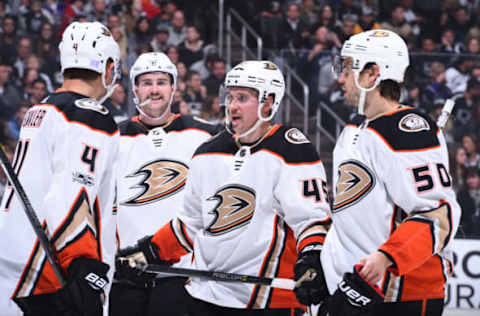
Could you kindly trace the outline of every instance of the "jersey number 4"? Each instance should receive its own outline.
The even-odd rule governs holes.
[[[307,198],[314,198],[315,202],[327,202],[328,204],[328,190],[326,181],[323,180],[319,178],[311,178],[313,179],[309,179],[303,180],[303,196]],[[321,191],[320,193],[320,189],[319,184],[321,184]]]
[[[81,158],[82,162],[86,163],[89,167],[89,171],[94,174],[95,168],[95,164],[98,151],[98,149],[93,147],[89,145],[85,145],[85,147]]]
[[[427,164],[411,169],[414,179],[416,186],[417,193],[423,193],[431,190],[435,187],[435,182],[431,171],[430,164]],[[441,163],[431,164],[434,165],[433,169],[436,169],[440,183],[443,187],[450,187],[452,183],[450,176],[445,166]]]

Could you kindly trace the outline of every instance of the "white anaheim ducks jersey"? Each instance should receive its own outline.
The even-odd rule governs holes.
[[[172,121],[163,127],[148,128],[140,122],[137,116],[120,125],[121,134],[119,171],[117,180],[118,220],[118,237],[121,248],[134,245],[138,240],[146,235],[153,235],[158,229],[177,216],[178,211],[183,205],[184,188],[191,158],[196,149],[220,130],[221,126],[209,124],[195,117],[175,115]],[[192,259],[185,257],[180,265],[186,264]]]
[[[109,279],[112,280],[115,246],[115,216],[111,213],[114,199],[115,159],[118,154],[119,136],[118,129],[107,110],[94,100],[78,94],[59,91],[28,110],[23,122],[19,140],[12,165],[40,221],[50,235],[60,263],[65,272],[72,259],[79,257],[87,257],[101,260],[110,265]],[[20,311],[12,300],[13,298],[54,292],[61,287],[25,214],[20,201],[11,187],[7,187],[1,206],[0,221],[0,310],[2,316],[18,315]]]
[[[352,271],[353,267],[362,258],[378,250],[384,253],[394,264],[378,284],[384,293],[386,302],[438,298],[443,298],[445,281],[451,269],[451,263],[448,259],[450,242],[453,238],[457,229],[461,211],[456,199],[448,169],[448,156],[442,132],[429,117],[409,107],[403,107],[397,111],[360,124],[347,124],[338,140],[334,152],[334,172],[335,198],[332,208],[332,225],[323,248],[321,259],[330,292],[334,292],[344,273]]]
[[[327,214],[328,204],[326,191],[326,179],[323,166],[314,148],[298,129],[275,125],[259,143],[239,147],[229,133],[225,131],[199,147],[193,157],[187,182],[184,207],[179,216],[157,232],[152,241],[159,245],[161,258],[171,260],[194,249],[194,269],[228,272],[267,277],[293,278],[293,267],[297,258],[297,251],[310,244],[323,242],[330,219]],[[187,286],[188,292],[195,298],[225,307],[254,309],[275,308],[293,308],[301,306],[291,291],[250,284],[221,282],[193,278]]]

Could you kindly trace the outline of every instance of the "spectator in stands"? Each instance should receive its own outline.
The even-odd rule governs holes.
[[[120,64],[121,70],[123,75],[128,75],[127,58],[128,60],[128,40],[125,34],[122,30],[122,28],[117,26],[118,27],[109,28],[112,34],[112,36],[119,46],[120,50],[120,59],[121,63]]]
[[[473,62],[471,58],[467,56],[458,56],[454,62],[453,66],[449,67],[446,72],[447,85],[455,96],[455,94],[460,94],[466,91],[467,87],[467,83],[470,77],[469,72],[473,65]]]
[[[13,16],[8,15],[3,18],[2,24],[2,28],[3,32],[0,36],[0,54],[6,63],[13,64],[15,57],[17,53],[17,49],[16,47],[18,38],[17,37],[17,18]]]
[[[431,75],[430,82],[422,93],[422,106],[426,107],[426,111],[430,111],[429,106],[433,105],[435,99],[441,99],[445,100],[451,97],[452,93],[450,89],[446,86],[446,80],[445,67],[443,63],[437,62],[432,62],[430,69],[430,73]]]
[[[40,78],[38,78],[32,83],[29,97],[27,102],[31,105],[40,103],[47,95],[47,90],[45,81]]]
[[[167,26],[162,24],[158,24],[155,29],[155,33],[153,38],[150,44],[151,44],[152,47],[154,52],[164,52],[168,46],[169,30]]]
[[[6,130],[5,124],[6,123],[1,120],[0,121],[0,145],[3,149],[9,161],[12,162],[13,160],[15,145],[16,142],[7,135]],[[0,199],[2,198],[4,193],[7,180],[2,167],[1,169],[0,167]]]
[[[468,54],[476,55],[480,54],[480,39],[477,37],[469,36],[471,37],[467,37],[466,42],[466,49],[465,53]]]
[[[106,104],[115,122],[118,124],[127,119],[128,119],[127,107],[126,100],[126,94],[124,86],[118,80],[117,86],[110,98],[110,102],[107,102]]]
[[[212,61],[212,72],[210,76],[203,82],[207,90],[207,96],[214,96],[218,95],[219,88],[224,81],[225,80],[226,68],[225,60],[221,58],[218,58]]]
[[[83,16],[87,13],[84,10],[84,1],[86,0],[72,0],[69,5],[67,5],[64,11],[64,12],[61,24],[61,30],[60,34],[62,34],[66,27],[71,23],[78,17],[76,16]]]
[[[467,159],[465,163],[466,167],[475,167],[480,169],[480,155],[477,149],[478,147],[478,143],[476,137],[472,134],[467,134],[462,137],[462,138],[461,142],[463,147],[466,149]]]
[[[105,25],[107,25],[109,12],[106,1],[104,0],[93,0],[91,9],[87,14],[87,16],[88,20],[92,22],[97,21]]]
[[[460,42],[464,42],[466,36],[471,28],[472,28],[473,24],[471,17],[469,13],[465,7],[460,6],[455,10],[454,19],[449,22],[446,27],[452,29],[454,33],[456,40]]]
[[[261,35],[264,40],[265,47],[270,48],[276,48],[280,46],[279,43],[281,36],[279,33],[284,20],[282,12],[280,8],[280,3],[277,1],[271,1],[268,10],[261,12],[259,24],[260,24],[260,31]]]
[[[220,58],[217,53],[217,48],[212,44],[204,46],[203,52],[204,50],[204,55],[203,59],[196,62],[192,64],[189,68],[189,70],[197,71],[200,75],[202,81],[207,79],[211,74],[212,70],[212,62],[217,59]]]
[[[186,88],[183,97],[193,115],[197,115],[199,114],[207,96],[206,88],[202,85],[200,76],[197,72],[193,71],[188,71],[186,77]]]
[[[192,115],[192,112],[186,102],[182,100],[180,100],[175,102],[171,105],[171,109],[172,113],[184,115]]]
[[[462,209],[462,213],[460,223],[458,237],[465,237],[469,238],[480,237],[480,182],[479,169],[475,167],[468,167],[465,172],[465,184],[463,189],[457,194],[457,199]]]
[[[45,23],[49,23],[54,24],[54,19],[47,10],[42,8],[43,4],[42,0],[33,0],[30,5],[30,9],[23,17],[25,21],[26,26],[26,30],[31,36],[39,33],[41,25]]]
[[[349,18],[355,20],[353,21],[358,22],[361,14],[361,9],[357,4],[359,3],[352,0],[341,0],[341,1],[338,8],[337,15],[337,20],[342,21],[348,16]]]
[[[306,76],[313,94],[314,98],[325,97],[330,91],[331,86],[335,83],[332,70],[332,55],[336,54],[341,44],[336,34],[328,30],[325,26],[320,26],[315,33],[315,42],[311,51],[307,53],[302,57],[301,66],[301,72]]]
[[[122,26],[122,22],[120,16],[116,14],[109,14],[107,17],[107,24],[106,24],[108,29],[111,30],[117,27],[120,27],[123,33],[124,32],[125,34],[125,29],[123,24]]]
[[[186,76],[188,71],[184,63],[182,62],[177,62],[176,66],[177,68],[177,91],[181,91],[182,93],[185,91],[186,87],[186,82],[185,84],[186,78]]]
[[[44,9],[48,11],[50,15],[54,18],[54,20],[53,24],[56,25],[60,25],[63,17],[66,4],[66,2],[65,1],[53,0],[46,0],[44,3]]]
[[[44,68],[48,68],[48,64],[47,67],[42,67],[42,65],[41,61],[37,55],[32,54],[27,58],[26,63],[26,69],[35,69],[38,73],[39,78],[43,80],[45,82],[47,89],[48,93],[52,93],[54,91],[52,83],[52,81],[49,76],[45,73],[43,71]]]
[[[412,27],[412,34],[419,37],[420,33],[422,24],[424,24],[424,19],[422,15],[420,14],[415,6],[415,1],[413,0],[400,0],[399,2],[403,7],[405,11],[404,14],[406,22],[410,24]]]
[[[355,25],[356,23],[352,16],[347,15],[340,26],[336,28],[336,33],[339,40],[342,44],[347,40],[354,34]]]
[[[188,68],[197,61],[202,60],[204,56],[203,47],[204,43],[197,28],[192,25],[187,27],[187,35],[184,41],[178,46],[179,50],[179,60],[185,63]]]
[[[315,25],[319,20],[320,15],[320,11],[318,7],[315,3],[314,0],[302,0],[300,7],[300,17],[302,21],[304,21],[305,24],[310,25]],[[333,15],[333,10],[332,12],[332,17]],[[334,21],[334,16],[333,19]]]
[[[329,30],[333,30],[335,28],[336,24],[335,16],[334,11],[331,5],[329,4],[324,4],[321,8],[317,23],[313,24],[309,24],[313,26],[311,30],[315,30],[319,28],[317,27],[323,26],[327,27]]]
[[[418,86],[411,86],[409,87],[408,88],[408,96],[405,102],[408,106],[416,107],[421,109],[423,108],[419,108],[422,106],[421,101],[422,103],[421,99],[420,90]]]
[[[167,27],[171,25],[171,20],[174,13],[178,10],[178,6],[177,5],[174,1],[168,0],[166,1],[161,1],[162,5],[161,6],[162,12],[159,14],[154,18],[153,23],[156,27],[162,25]]]
[[[451,29],[445,29],[442,33],[441,40],[441,44],[439,48],[439,51],[443,53],[462,53],[465,49],[465,47],[462,42],[456,40],[454,31]]]
[[[219,99],[218,95],[216,96],[208,96],[205,102],[199,117],[213,124],[219,124],[224,123],[224,111],[221,107],[219,103]]]
[[[391,14],[391,18],[388,20],[380,24],[381,28],[393,31],[398,34],[404,38],[407,38],[412,32],[412,26],[406,21],[405,16],[405,9],[401,6],[397,5],[393,10]]]
[[[380,29],[380,25],[379,23],[375,21],[375,11],[374,11],[369,7],[363,7],[362,9],[362,13],[359,19],[359,21],[355,26],[354,30],[354,34],[356,34],[369,30],[376,29]]]
[[[10,119],[18,109],[20,104],[21,98],[16,88],[12,83],[11,78],[12,67],[8,64],[0,60],[0,104],[2,105],[0,109],[0,118]]]
[[[169,28],[169,37],[168,44],[177,46],[179,45],[186,39],[187,35],[187,28],[185,24],[185,19],[183,11],[179,10],[176,10],[172,16],[171,25]]]
[[[165,52],[166,54],[172,62],[173,64],[177,64],[179,60],[179,51],[177,47],[173,45],[169,46],[168,46]]]
[[[300,9],[298,5],[294,3],[288,5],[285,16],[282,23],[280,24],[279,35],[279,47],[273,47],[280,49],[289,48],[294,49],[298,49],[307,47],[310,34],[309,30],[310,26],[300,19]]]
[[[454,189],[457,193],[463,188],[465,175],[467,157],[466,150],[463,146],[458,146],[456,150],[453,158],[453,162],[451,165],[451,171],[450,173],[452,177],[452,184]]]
[[[151,27],[150,21],[145,17],[140,17],[137,21],[135,28],[135,30],[128,42],[130,50],[131,49],[130,47],[134,47],[139,46],[143,44],[150,44],[153,38],[153,33]]]
[[[30,107],[27,102],[22,102],[20,106],[12,119],[8,121],[7,126],[7,130],[9,138],[10,137],[16,141],[18,141],[20,133],[21,125],[25,116],[25,115]]]
[[[465,134],[474,133],[476,128],[472,119],[472,112],[476,105],[480,104],[480,82],[475,78],[471,78],[468,82],[466,91],[464,91],[462,96],[456,99],[456,104],[452,114],[452,118],[454,122],[453,136],[456,141],[460,141]]]
[[[20,39],[17,46],[17,57],[13,65],[17,76],[18,78],[22,78],[23,77],[25,72],[26,66],[25,64],[27,59],[32,53],[32,42],[30,38],[25,36],[21,38]]]

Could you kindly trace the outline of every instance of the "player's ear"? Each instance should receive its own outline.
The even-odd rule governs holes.
[[[273,95],[269,95],[262,109],[262,115],[263,117],[267,117],[270,116],[271,113],[274,100],[274,96]]]

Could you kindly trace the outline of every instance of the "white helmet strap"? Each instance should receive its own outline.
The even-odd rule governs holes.
[[[174,90],[172,93],[167,107],[166,107],[161,115],[157,117],[153,117],[145,113],[142,109],[144,106],[148,105],[151,101],[150,97],[144,101],[140,103],[138,97],[137,97],[135,92],[134,102],[138,111],[144,116],[154,121],[161,121],[164,117],[166,114],[170,112],[171,105],[173,101],[174,94]]]
[[[373,90],[379,85],[380,81],[380,76],[377,77],[372,87],[368,88],[365,88],[360,85],[359,81],[359,77],[360,71],[355,71],[354,74],[354,81],[357,88],[360,89],[360,93],[358,107],[358,114],[363,115],[364,115],[364,109],[365,105],[366,93]]]

